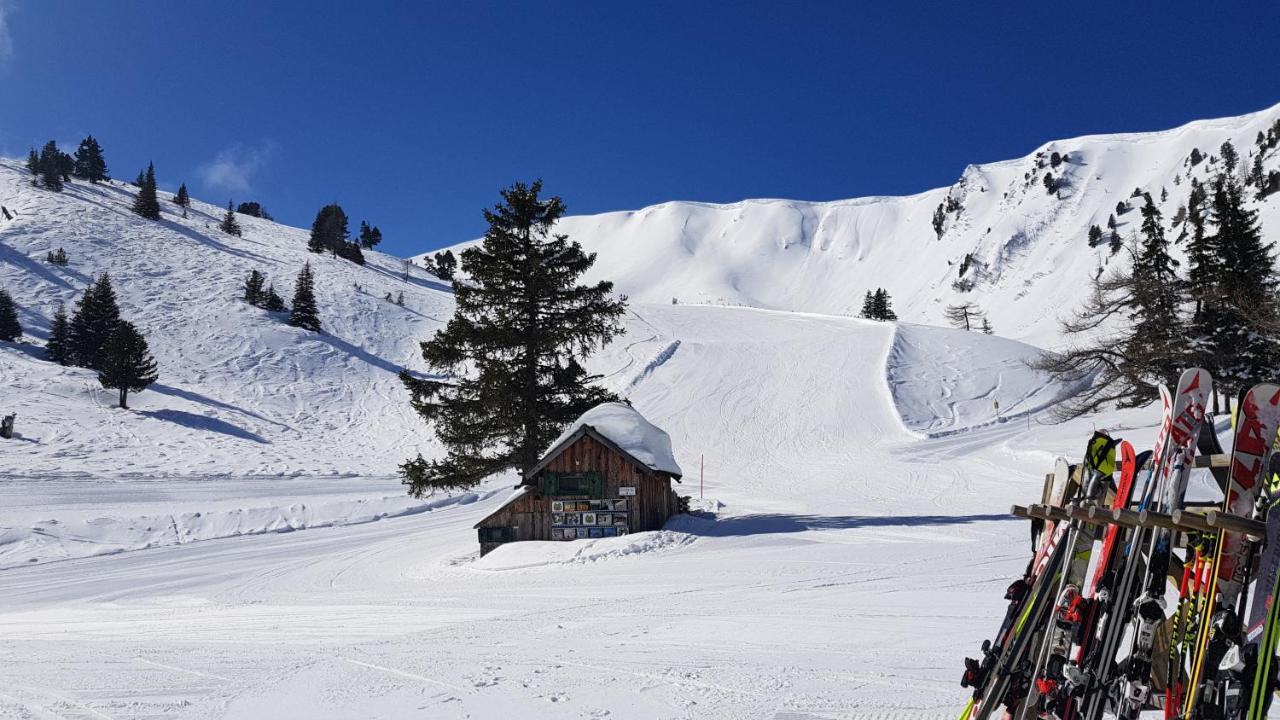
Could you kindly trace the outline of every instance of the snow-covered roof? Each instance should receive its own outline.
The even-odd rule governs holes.
[[[534,487],[527,485],[518,485],[513,490],[510,496],[500,505],[474,525],[473,528],[479,528],[489,519],[501,512],[512,504],[532,491]]]
[[[674,458],[670,437],[667,433],[651,423],[635,409],[623,403],[612,402],[601,404],[587,411],[575,421],[551,444],[551,448],[539,464],[535,471],[560,452],[565,444],[579,432],[589,428],[639,463],[657,472],[664,472],[679,478],[684,474]]]

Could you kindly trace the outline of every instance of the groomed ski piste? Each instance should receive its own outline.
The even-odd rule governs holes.
[[[589,364],[670,437],[696,512],[676,518],[662,531],[567,543],[514,542],[478,560],[474,524],[509,496],[514,475],[452,497],[408,498],[392,473],[400,459],[437,449],[394,376],[400,368],[423,373],[416,346],[450,316],[448,287],[418,268],[405,281],[400,260],[371,251],[366,268],[305,252],[305,231],[245,217],[243,239],[218,233],[219,207],[196,202],[185,220],[162,192],[164,219],[154,224],[129,214],[132,187],[73,184],[61,196],[32,188],[18,162],[0,161],[0,202],[18,216],[0,223],[0,281],[17,300],[28,344],[0,343],[0,410],[18,413],[17,434],[0,455],[0,718],[130,718],[955,718],[963,704],[962,662],[1004,613],[1003,589],[1021,573],[1031,550],[1026,522],[1008,515],[1008,506],[1037,497],[1056,456],[1076,459],[1094,427],[1106,427],[1142,448],[1153,443],[1160,410],[1151,407],[1051,425],[1047,413],[1065,392],[1026,366],[1040,350],[1015,340],[929,326],[856,320],[824,300],[801,311],[737,294],[716,305],[722,276],[700,289],[692,273],[728,258],[729,276],[751,252],[725,251],[681,273],[687,293],[661,285],[630,305],[626,333]],[[74,302],[94,272],[111,271],[124,315],[144,330],[161,367],[160,387],[131,396],[130,412],[117,411],[90,372],[51,365],[39,357],[54,305]],[[997,331],[1040,342],[1085,286],[1047,287],[1032,244],[1004,257],[994,288],[1009,295],[993,313]],[[294,275],[308,259],[315,269],[324,336],[304,333],[238,300],[242,279],[256,267],[288,298]],[[1202,150],[1272,122],[1276,109],[1189,130]],[[812,258],[797,262],[829,300],[841,275]],[[903,309],[944,302],[921,291],[891,288]],[[1124,190],[1073,210],[1101,220]],[[1116,141],[1155,149],[1171,172],[1183,160],[1161,142]],[[62,245],[72,257],[67,269],[44,264],[44,253]],[[1083,276],[1097,264],[1086,248],[1071,272]],[[933,287],[929,274],[912,278],[910,263],[892,277]],[[757,271],[740,286],[766,287],[768,262]],[[602,255],[601,268],[621,274],[627,262]],[[852,304],[867,288],[839,281]],[[382,299],[388,292],[406,295],[403,309]],[[619,276],[624,292],[647,281]],[[1062,253],[1054,230],[1042,241]]]

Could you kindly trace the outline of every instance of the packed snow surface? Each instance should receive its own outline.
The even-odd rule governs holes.
[[[445,283],[374,251],[365,267],[305,251],[306,231],[246,217],[240,239],[217,231],[221,208],[196,202],[185,219],[163,195],[164,219],[148,222],[129,213],[132,187],[73,183],[60,195],[32,188],[19,163],[0,161],[0,203],[17,216],[0,222],[0,282],[18,302],[26,342],[0,344],[0,412],[18,411],[17,435],[0,452],[0,718],[393,718],[954,718],[964,700],[958,672],[1004,613],[1003,592],[1029,557],[1026,525],[1007,514],[1009,504],[1034,502],[1056,455],[1077,459],[1095,426],[1147,446],[1159,412],[1149,407],[1051,426],[1045,412],[1066,391],[1030,368],[1039,346],[1056,343],[1055,316],[1077,304],[1090,277],[1113,261],[1107,251],[1084,244],[1089,223],[1102,223],[1138,186],[1158,197],[1168,222],[1193,177],[1208,178],[1217,146],[1229,136],[1248,160],[1253,136],[1280,114],[1275,108],[1254,115],[1199,123],[1163,133],[1060,140],[1021,160],[970,166],[956,185],[916,196],[817,203],[754,200],[727,206],[685,203],[564,221],[559,228],[601,255],[593,275],[614,280],[633,298],[621,336],[587,367],[668,437],[671,467],[689,469],[680,488],[695,509],[656,532],[573,542],[509,544],[479,560],[474,524],[504,502],[516,477],[497,477],[471,493],[416,499],[405,496],[394,467],[407,456],[440,452],[395,378],[401,369],[425,374],[416,346],[448,319],[454,303]],[[48,363],[41,350],[56,303],[70,304],[102,270],[114,277],[123,315],[143,329],[160,364],[161,381],[118,410],[90,372]],[[307,333],[240,301],[240,283],[256,267],[288,298],[293,276],[308,260],[315,270],[324,334]],[[948,303],[977,300],[1002,338],[933,327]],[[878,323],[849,317],[873,287],[887,287],[905,323]],[[929,219],[948,196],[964,209],[947,211],[939,239]],[[1265,231],[1278,219],[1275,195],[1258,203]],[[46,264],[43,255],[61,245],[72,258],[67,267]],[[1116,214],[1120,232],[1131,235],[1137,209]],[[1040,182],[1050,170],[1066,181],[1052,196]],[[1070,153],[1066,165],[1047,169],[1052,151]]]
[[[551,448],[557,447],[584,426],[589,426],[633,458],[653,470],[672,474],[678,477],[683,474],[673,455],[670,438],[668,434],[648,421],[639,412],[623,403],[612,402],[600,404],[586,412],[571,424],[567,430],[551,444]]]

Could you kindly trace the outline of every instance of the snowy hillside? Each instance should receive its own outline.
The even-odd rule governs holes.
[[[0,457],[0,474],[94,473],[107,475],[168,473],[241,474],[391,472],[390,458],[403,458],[419,446],[429,453],[431,441],[404,431],[415,421],[395,374],[402,367],[419,369],[417,342],[430,334],[451,311],[452,295],[433,277],[416,269],[405,282],[400,259],[370,251],[366,267],[306,251],[306,231],[240,215],[244,237],[232,237],[217,230],[224,209],[194,201],[187,220],[162,192],[163,219],[153,223],[128,210],[136,189],[118,182],[94,186],[75,181],[61,194],[30,187],[28,173],[15,162],[0,160],[0,203],[17,216],[11,221],[0,220],[0,283],[15,299],[28,345],[0,345],[0,410],[18,413],[17,429],[25,442],[11,443]],[[147,335],[160,369],[159,383],[129,399],[134,412],[120,412],[89,370],[61,367],[38,358],[57,303],[65,303],[69,312],[95,274],[106,271],[112,276],[123,315]],[[307,333],[239,299],[244,279],[253,268],[262,271],[288,301],[297,272],[308,260],[315,270],[324,334]],[[44,262],[45,253],[62,246],[71,258],[66,268]],[[404,308],[383,300],[387,293],[404,293]]]
[[[638,301],[723,304],[856,315],[867,290],[884,286],[892,295],[897,313],[904,321],[942,325],[946,305],[972,299],[988,312],[997,333],[1044,347],[1059,342],[1057,318],[1077,306],[1090,279],[1111,260],[1108,247],[1088,248],[1087,233],[1093,223],[1105,228],[1119,201],[1128,201],[1135,188],[1152,193],[1168,225],[1188,196],[1190,177],[1206,182],[1222,168],[1216,156],[1223,141],[1231,140],[1247,169],[1258,152],[1256,138],[1280,121],[1280,105],[1250,115],[1197,122],[1162,132],[1093,136],[1049,142],[1020,159],[969,165],[954,185],[904,197],[875,197],[820,203],[786,200],[750,200],[724,205],[675,201],[634,211],[565,218],[556,228],[600,255],[592,276],[615,281],[619,289]],[[1280,233],[1280,192],[1255,203],[1265,232]],[[1136,208],[1117,216],[1118,231],[1126,241],[1139,224]],[[1280,170],[1280,147],[1263,154],[1263,173]],[[951,202],[939,239],[931,221],[938,206]],[[1042,178],[1049,172],[1060,186],[1055,194],[1047,192]],[[1206,159],[1193,166],[1188,158],[1197,148]],[[952,288],[957,281],[973,281],[969,292]],[[1056,167],[1051,162],[1055,152],[1070,158]],[[965,255],[972,259],[961,276]]]

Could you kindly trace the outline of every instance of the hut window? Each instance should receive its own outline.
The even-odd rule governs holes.
[[[545,473],[543,480],[543,490],[546,495],[553,497],[575,496],[602,497],[604,488],[604,479],[602,474],[597,472],[588,472],[584,473]]]
[[[478,529],[479,533],[479,541],[483,543],[502,543],[515,541],[516,537],[516,528],[512,527],[483,527]]]

